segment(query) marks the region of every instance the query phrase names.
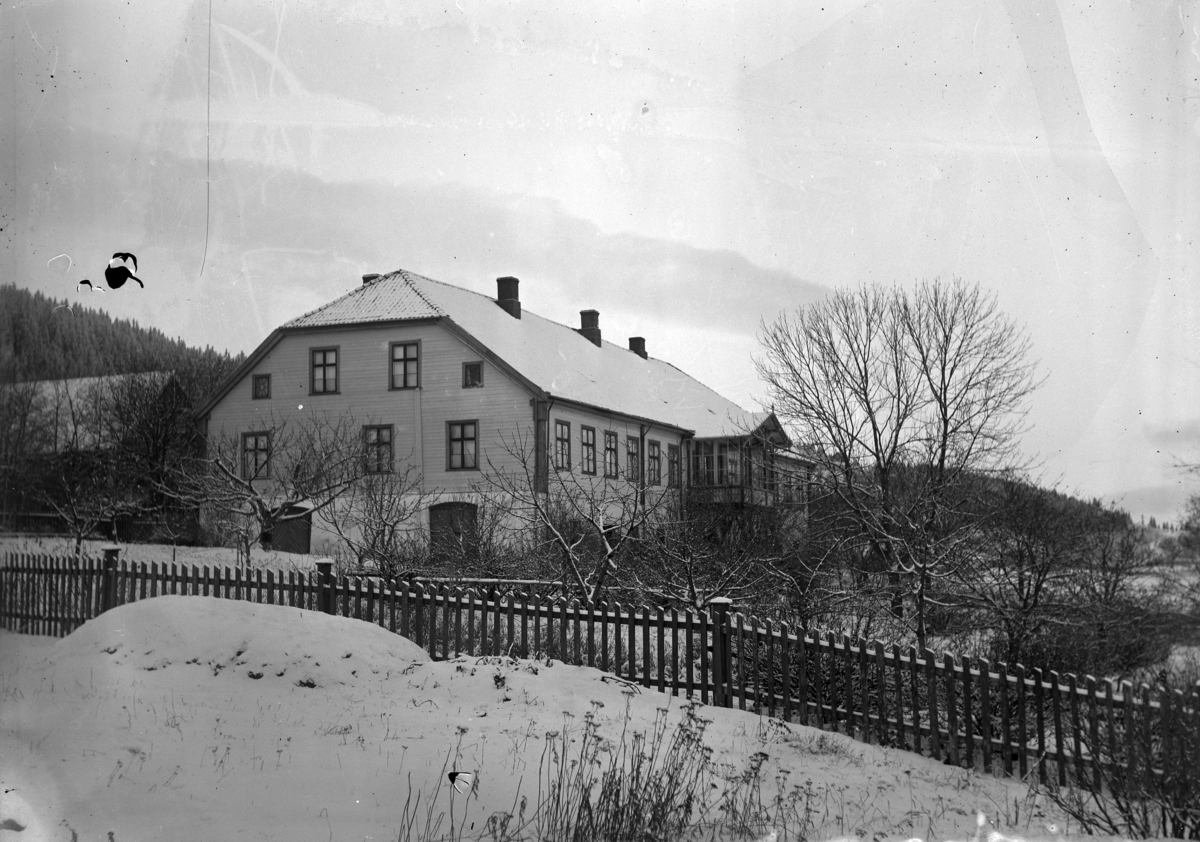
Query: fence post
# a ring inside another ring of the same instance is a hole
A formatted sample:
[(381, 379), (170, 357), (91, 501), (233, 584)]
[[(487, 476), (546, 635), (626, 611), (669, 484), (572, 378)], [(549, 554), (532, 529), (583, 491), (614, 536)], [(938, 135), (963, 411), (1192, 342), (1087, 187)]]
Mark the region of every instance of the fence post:
[(334, 613), (333, 606), (333, 596), (331, 588), (332, 582), (332, 561), (317, 561), (316, 565), (318, 570), (319, 590), (318, 610), (324, 613), (330, 614)]
[(115, 607), (117, 570), (120, 546), (115, 544), (106, 544), (101, 547), (103, 554), (104, 577), (103, 579), (101, 613)]
[(723, 597), (715, 597), (710, 602), (710, 612), (713, 625), (713, 660), (712, 664), (713, 676), (714, 706), (729, 707), (732, 702), (732, 696), (726, 689), (726, 684), (731, 678), (731, 656), (728, 635), (728, 620), (733, 600)]

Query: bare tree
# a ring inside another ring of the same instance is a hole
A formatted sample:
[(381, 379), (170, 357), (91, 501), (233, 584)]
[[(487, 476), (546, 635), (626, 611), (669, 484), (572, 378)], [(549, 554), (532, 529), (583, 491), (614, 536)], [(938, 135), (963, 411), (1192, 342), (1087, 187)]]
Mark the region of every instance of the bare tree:
[(320, 512), (320, 519), (339, 536), (360, 568), (371, 564), (380, 575), (390, 578), (404, 574), (404, 561), (413, 554), (408, 551), (412, 541), (412, 518), (437, 499), (438, 493), (425, 493), (421, 474), (410, 461), (381, 465), (368, 463), (368, 470), (346, 485)]
[(1134, 670), (1162, 663), (1170, 652), (1172, 637), (1182, 636), (1177, 613), (1170, 608), (1170, 579), (1160, 576), (1159, 563), (1142, 527), (1135, 524), (1126, 512), (1093, 501), (1089, 506), (1086, 531), (1078, 564), (1071, 573), (1069, 598), (1075, 607), (1076, 628), (1070, 640), (1072, 655), (1080, 660), (1079, 666), (1099, 674), (1127, 674)]
[(31, 482), (34, 499), (57, 514), (74, 540), (77, 556), (82, 550), (82, 541), (103, 524), (110, 524), (115, 531), (118, 516), (136, 513), (141, 507), (128, 471), (123, 470), (119, 457), (119, 442), (108, 435), (104, 419), (110, 408), (103, 381), (71, 381), (64, 379), (51, 384), (52, 399), (47, 399), (36, 421), (44, 430), (44, 449), (30, 465), (36, 468)]
[(367, 473), (360, 430), (349, 414), (334, 418), (316, 414), (289, 421), (270, 420), (252, 433), (210, 438), (205, 455), (186, 459), (175, 469), (172, 483), (159, 488), (185, 504), (199, 508), (205, 518), (236, 543), (240, 556), (248, 564), (252, 547), (284, 522), (321, 514)]
[(971, 557), (955, 572), (962, 600), (971, 617), (971, 630), (989, 634), (995, 656), (1009, 663), (1033, 664), (1029, 649), (1047, 634), (1074, 623), (1074, 604), (1070, 596), (1071, 576), (1079, 566), (1088, 530), (1082, 502), (1016, 477), (993, 482), (984, 500), (984, 519)]
[(765, 355), (755, 362), (780, 419), (796, 428), (818, 465), (813, 477), (819, 493), (833, 496), (838, 519), (847, 519), (854, 529), (839, 532), (865, 540), (889, 570), (894, 613), (902, 614), (905, 592), (911, 601), (919, 646), (927, 643), (927, 608), (938, 580), (947, 576), (961, 561), (974, 524), (967, 516), (970, 475), (1012, 468), (1027, 398), (1037, 384), (1034, 364), (1027, 361), (1029, 342), (1024, 330), (999, 310), (994, 296), (959, 281), (922, 283), (912, 292), (875, 285), (840, 291), (761, 328)]
[(3, 489), (3, 507), (5, 515), (14, 516), (28, 507), (30, 487), (26, 479), (31, 473), (36, 456), (52, 451), (51, 432), (46, 424), (47, 410), (45, 395), (36, 382), (0, 382), (0, 485)]
[(498, 467), (488, 458), (489, 470), (483, 474), (488, 492), (505, 511), (507, 518), (528, 535), (535, 535), (534, 546), (554, 549), (559, 555), (564, 589), (577, 590), (587, 605), (594, 604), (620, 568), (620, 563), (635, 543), (642, 539), (667, 512), (669, 501), (675, 499), (674, 489), (646, 484), (643, 471), (636, 479), (581, 477), (568, 469), (550, 470), (546, 491), (539, 488), (534, 447), (527, 435), (519, 431), (501, 445), (517, 466), (513, 469)]
[(705, 609), (716, 597), (727, 597), (744, 606), (753, 605), (759, 615), (778, 609), (793, 584), (796, 542), (787, 540), (790, 531), (778, 510), (736, 510), (727, 505), (714, 504), (693, 506), (672, 516), (658, 519), (651, 534), (639, 544), (629, 571), (635, 589), (659, 602), (674, 603), (696, 610)]

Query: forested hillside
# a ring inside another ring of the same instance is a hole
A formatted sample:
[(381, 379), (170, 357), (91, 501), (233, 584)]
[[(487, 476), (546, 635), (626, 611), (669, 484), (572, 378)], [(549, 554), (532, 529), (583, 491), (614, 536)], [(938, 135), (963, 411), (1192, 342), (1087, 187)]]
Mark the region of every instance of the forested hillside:
[(182, 368), (229, 372), (241, 360), (211, 348), (196, 349), (153, 328), (144, 328), (130, 320), (114, 320), (109, 314), (78, 304), (57, 300), (10, 285), (0, 285), (0, 382), (7, 382), (79, 377)]

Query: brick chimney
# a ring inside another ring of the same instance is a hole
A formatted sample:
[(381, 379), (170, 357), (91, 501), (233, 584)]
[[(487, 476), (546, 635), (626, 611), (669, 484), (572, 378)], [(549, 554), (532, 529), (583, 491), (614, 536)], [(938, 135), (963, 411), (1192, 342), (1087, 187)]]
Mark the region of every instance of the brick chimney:
[(515, 277), (507, 276), (497, 278), (497, 296), (496, 303), (517, 320), (521, 318), (521, 306), (518, 293), (519, 280)]
[(580, 311), (581, 327), (576, 330), (595, 345), (601, 348), (601, 331), (598, 324), (599, 314), (596, 310), (589, 309)]
[(380, 273), (369, 273), (362, 276), (362, 282), (364, 286), (368, 285), (376, 280), (381, 277)]
[(649, 359), (645, 348), (645, 339), (642, 337), (629, 337), (629, 349), (644, 359)]

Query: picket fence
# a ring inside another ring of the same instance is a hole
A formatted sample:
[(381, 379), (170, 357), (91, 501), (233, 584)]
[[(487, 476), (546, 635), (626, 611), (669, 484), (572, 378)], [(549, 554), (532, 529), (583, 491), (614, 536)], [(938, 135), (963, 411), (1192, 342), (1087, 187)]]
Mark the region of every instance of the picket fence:
[(7, 554), (0, 565), (0, 626), (22, 633), (63, 636), (104, 611), (134, 601), (170, 594), (205, 596), (297, 607), (372, 622), (415, 641), (436, 660), (463, 656), (549, 657), (602, 670), (630, 684), (848, 734), (861, 740), (923, 753), (952, 765), (1064, 784), (1078, 782), (1100, 789), (1144, 787), (1157, 780), (1183, 781), (1187, 792), (1200, 783), (1200, 687), (1170, 693), (1054, 672), (971, 660), (831, 633), (822, 635), (733, 613), (728, 600), (718, 600), (707, 613), (619, 605), (582, 606), (572, 601), (453, 585), (333, 576), (328, 563), (309, 574), (182, 565)]

